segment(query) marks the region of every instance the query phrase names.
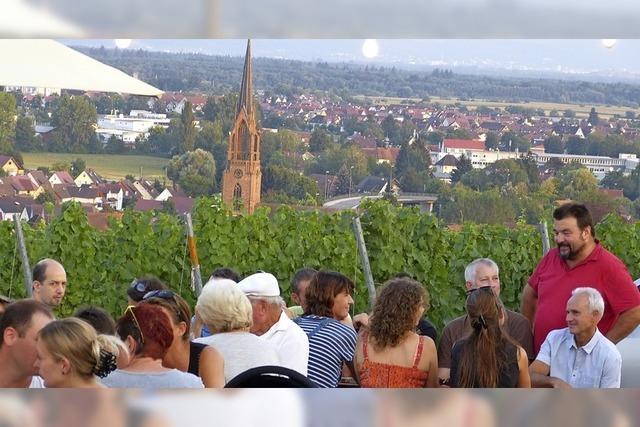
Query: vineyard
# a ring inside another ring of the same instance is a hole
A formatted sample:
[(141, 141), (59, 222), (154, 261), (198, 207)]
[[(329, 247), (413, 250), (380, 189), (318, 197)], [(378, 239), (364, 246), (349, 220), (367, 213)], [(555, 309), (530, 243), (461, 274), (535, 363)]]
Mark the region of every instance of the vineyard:
[[(428, 318), (439, 327), (462, 312), (464, 295), (464, 266), (477, 257), (491, 257), (500, 267), (503, 300), (509, 308), (518, 307), (520, 291), (542, 254), (542, 242), (538, 230), (522, 223), (513, 228), (464, 224), (458, 232), (442, 226), (435, 217), (410, 208), (396, 207), (384, 201), (363, 205), (360, 215), (374, 280), (379, 285), (400, 271), (406, 271), (426, 286), (431, 298)], [(127, 211), (120, 221), (113, 221), (109, 230), (100, 231), (90, 226), (81, 205), (70, 204), (49, 225), (23, 226), (31, 266), (40, 258), (49, 257), (61, 260), (67, 271), (69, 284), (64, 302), (58, 314), (65, 317), (81, 304), (95, 304), (105, 308), (117, 317), (126, 306), (126, 289), (133, 278), (154, 274), (193, 303), (196, 297), (190, 287), (190, 268), (183, 219), (163, 213), (144, 213)], [(231, 216), (216, 198), (198, 199), (193, 215), (197, 246), (204, 279), (215, 267), (228, 266), (244, 275), (259, 270), (271, 271), (279, 280), (284, 295), (289, 296), (290, 278), (302, 266), (320, 267), (340, 271), (353, 279), (357, 284), (355, 313), (367, 309), (367, 293), (351, 223), (354, 212), (325, 213), (296, 211), (285, 206), (273, 211), (262, 207), (254, 215)], [(617, 216), (608, 216), (596, 227), (597, 235), (604, 245), (624, 261), (634, 278), (640, 274), (640, 224), (627, 224)], [(3, 220), (0, 224), (0, 293), (16, 298), (25, 296), (13, 222)]]

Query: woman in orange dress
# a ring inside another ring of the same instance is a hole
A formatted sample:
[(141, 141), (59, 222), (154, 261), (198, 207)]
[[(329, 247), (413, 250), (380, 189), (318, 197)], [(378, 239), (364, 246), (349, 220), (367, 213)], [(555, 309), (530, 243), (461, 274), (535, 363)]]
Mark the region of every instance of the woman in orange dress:
[(357, 343), (355, 361), (361, 387), (384, 388), (405, 388), (438, 387), (437, 368), (437, 354), (435, 344), (431, 338), (417, 335), (416, 327), (423, 314), (428, 303), (428, 294), (421, 284), (408, 278), (391, 279), (385, 284), (377, 298), (368, 326), (362, 329)]

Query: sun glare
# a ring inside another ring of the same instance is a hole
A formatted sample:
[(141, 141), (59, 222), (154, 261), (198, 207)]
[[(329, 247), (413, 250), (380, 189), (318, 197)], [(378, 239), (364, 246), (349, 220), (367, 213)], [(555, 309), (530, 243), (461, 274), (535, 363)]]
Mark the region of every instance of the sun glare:
[(362, 53), (364, 57), (369, 58), (373, 58), (377, 57), (379, 52), (379, 48), (377, 40), (373, 39), (366, 39), (363, 44), (362, 47)]
[(609, 49), (613, 48), (616, 44), (617, 43), (617, 39), (602, 39), (601, 42), (602, 46), (608, 49)]

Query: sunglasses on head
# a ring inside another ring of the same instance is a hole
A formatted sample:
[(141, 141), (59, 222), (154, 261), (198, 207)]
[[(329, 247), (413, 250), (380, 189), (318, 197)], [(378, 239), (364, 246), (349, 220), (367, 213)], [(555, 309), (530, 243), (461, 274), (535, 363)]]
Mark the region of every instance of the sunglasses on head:
[(130, 287), (130, 289), (134, 289), (138, 292), (142, 293), (147, 291), (147, 285), (137, 279), (135, 279), (131, 282)]
[(159, 298), (169, 300), (174, 300), (175, 294), (175, 293), (169, 290), (155, 290), (148, 292), (143, 296), (142, 300), (146, 300), (150, 298)]
[(133, 320), (140, 334), (141, 344), (144, 345), (144, 338), (142, 330), (134, 312), (133, 309), (136, 306), (127, 306), (127, 307), (124, 312), (125, 317), (128, 313), (131, 313), (131, 317)]
[(474, 288), (467, 291), (467, 295), (469, 295), (477, 291), (481, 291), (485, 292), (490, 291), (488, 292), (493, 292), (493, 290), (491, 286), (481, 286), (483, 287)]

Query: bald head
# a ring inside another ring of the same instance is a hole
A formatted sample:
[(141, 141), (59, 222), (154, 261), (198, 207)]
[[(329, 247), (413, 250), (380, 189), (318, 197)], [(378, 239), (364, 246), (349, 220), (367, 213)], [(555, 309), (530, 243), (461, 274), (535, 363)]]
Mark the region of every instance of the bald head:
[(66, 292), (67, 279), (65, 269), (58, 261), (51, 259), (43, 259), (36, 264), (33, 271), (33, 280), (32, 284), (33, 296), (35, 300), (43, 303), (52, 308), (59, 306)]

